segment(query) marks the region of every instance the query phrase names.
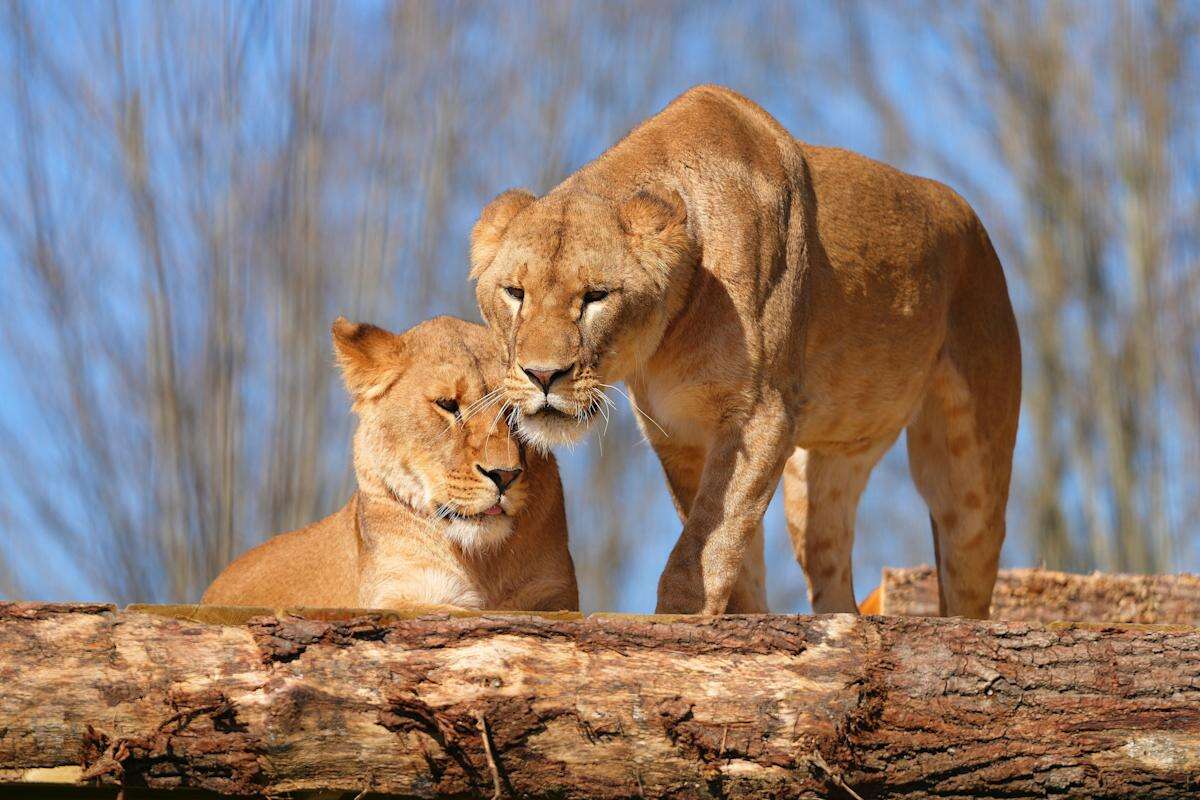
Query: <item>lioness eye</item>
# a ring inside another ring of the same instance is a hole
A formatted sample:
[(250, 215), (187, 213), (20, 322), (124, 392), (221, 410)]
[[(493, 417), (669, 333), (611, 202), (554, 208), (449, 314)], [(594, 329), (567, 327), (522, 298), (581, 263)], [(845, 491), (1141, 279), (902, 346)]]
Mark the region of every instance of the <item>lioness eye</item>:
[(435, 401), (438, 406), (449, 413), (457, 415), (459, 411), (459, 402), (455, 399), (447, 399), (443, 398)]
[(583, 296), (583, 300), (584, 304), (601, 301), (608, 296), (609, 292), (605, 290), (596, 289), (587, 291)]
[(509, 286), (504, 288), (508, 295), (514, 299), (519, 301), (523, 299), (524, 293), (523, 289), (513, 286)]

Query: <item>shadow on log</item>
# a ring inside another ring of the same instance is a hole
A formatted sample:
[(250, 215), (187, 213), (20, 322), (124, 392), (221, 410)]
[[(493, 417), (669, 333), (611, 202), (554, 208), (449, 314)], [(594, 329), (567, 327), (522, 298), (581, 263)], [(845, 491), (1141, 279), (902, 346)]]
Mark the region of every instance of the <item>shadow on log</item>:
[(496, 615), (461, 618), (323, 611), (302, 617), (208, 609), (203, 620), (101, 606), (0, 605), (0, 782), (201, 789), (232, 795), (324, 790), (417, 796), (640, 797), (1174, 797), (1191, 796), (1200, 773), (1200, 632), (1189, 628), (972, 622), (941, 619), (777, 616), (708, 618)]

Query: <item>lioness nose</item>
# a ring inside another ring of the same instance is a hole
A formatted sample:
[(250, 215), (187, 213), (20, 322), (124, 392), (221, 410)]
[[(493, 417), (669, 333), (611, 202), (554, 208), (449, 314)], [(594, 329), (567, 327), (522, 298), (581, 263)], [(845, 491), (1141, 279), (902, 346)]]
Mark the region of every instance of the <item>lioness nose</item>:
[(556, 379), (571, 372), (573, 368), (573, 364), (557, 370), (551, 369), (539, 369), (523, 368), (524, 373), (538, 386), (542, 389), (545, 394), (548, 394), (551, 386)]
[(498, 491), (502, 494), (520, 475), (523, 471), (519, 468), (511, 469), (493, 469), (489, 470), (477, 464), (477, 469), (496, 484)]

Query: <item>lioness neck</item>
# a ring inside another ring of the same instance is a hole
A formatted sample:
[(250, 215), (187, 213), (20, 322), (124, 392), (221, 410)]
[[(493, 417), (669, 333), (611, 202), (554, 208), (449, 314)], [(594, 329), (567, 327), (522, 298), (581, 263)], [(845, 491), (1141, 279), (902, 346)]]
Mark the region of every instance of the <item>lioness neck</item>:
[(483, 608), (486, 604), (486, 598), (454, 552), (454, 548), (438, 528), (439, 524), (391, 497), (360, 491), (355, 496), (355, 522), (359, 556), (359, 604), (364, 607), (381, 608), (402, 608), (424, 606), (451, 606), (467, 608)]
[(421, 514), (407, 504), (390, 495), (366, 491), (360, 488), (352, 500), (355, 512), (355, 523), (360, 555), (365, 557), (399, 547), (407, 551), (417, 548), (432, 555), (441, 552), (451, 554), (450, 544), (438, 529), (438, 523), (429, 516)]

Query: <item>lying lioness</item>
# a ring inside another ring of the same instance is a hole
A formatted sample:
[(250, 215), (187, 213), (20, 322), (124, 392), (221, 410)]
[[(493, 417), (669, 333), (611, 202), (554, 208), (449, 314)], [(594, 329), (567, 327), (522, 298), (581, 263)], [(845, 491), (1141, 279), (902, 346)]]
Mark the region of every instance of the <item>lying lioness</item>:
[(602, 391), (625, 380), (645, 434), (658, 453), (684, 527), (659, 583), (659, 612), (763, 611), (762, 517), (782, 475), (793, 547), (807, 574), (816, 612), (855, 612), (850, 560), (857, 503), (872, 467), (905, 429), (913, 477), (932, 514), (943, 613), (986, 618), (1002, 540), (1020, 396), (1020, 355), (1017, 329), (1000, 263), (982, 225), (966, 202), (947, 187), (843, 150), (803, 144), (753, 102), (719, 86), (692, 89), (540, 199), (519, 189), (503, 193), (485, 208), (472, 233), (471, 258), (479, 307), (504, 348), (508, 367), (505, 388), (525, 440), (543, 446), (578, 440), (599, 414)]
[(434, 607), (471, 609), (576, 610), (578, 596), (556, 463), (551, 455), (525, 451), (510, 433), (498, 392), (489, 393), (500, 373), (499, 358), (480, 325), (440, 316), (399, 336), (369, 324), (353, 324), (340, 317), (333, 325), (334, 349), (359, 420), (352, 444), (358, 489), (346, 506), (332, 516), (299, 530), (279, 535), (241, 556), (220, 575), (204, 595), (202, 603), (277, 607), (300, 606), (387, 608)]

